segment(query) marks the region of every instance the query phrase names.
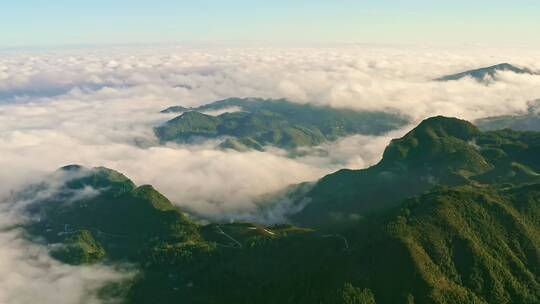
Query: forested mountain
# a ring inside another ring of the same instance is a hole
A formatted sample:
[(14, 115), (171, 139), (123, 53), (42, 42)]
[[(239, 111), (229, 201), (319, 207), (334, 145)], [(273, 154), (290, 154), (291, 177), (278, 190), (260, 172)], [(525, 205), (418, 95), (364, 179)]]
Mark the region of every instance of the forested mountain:
[[(252, 149), (262, 150), (264, 146), (274, 146), (286, 149), (293, 149), (305, 146), (315, 146), (327, 141), (332, 141), (342, 137), (355, 134), (378, 135), (406, 125), (406, 119), (395, 115), (382, 112), (359, 112), (348, 110), (294, 103), (286, 100), (268, 100), (257, 98), (231, 98), (195, 108), (171, 107), (162, 111), (166, 113), (181, 111), (181, 115), (156, 128), (155, 133), (162, 142), (172, 141), (181, 142), (188, 142), (199, 139), (222, 138), (227, 139), (221, 144), (221, 148), (230, 148), (239, 150)], [(209, 115), (202, 112), (219, 110), (229, 111), (216, 116)]]
[(331, 223), (333, 218), (338, 221), (360, 218), (365, 215), (399, 204), (402, 199), (422, 193), (437, 185), (456, 186), (471, 184), (483, 185), (488, 184), (517, 183), (527, 181), (538, 181), (540, 169), (540, 133), (511, 131), (507, 130), (488, 132), (482, 132), (471, 123), (453, 118), (435, 117), (423, 121), (420, 125), (400, 139), (393, 140), (384, 152), (382, 161), (371, 168), (360, 170), (342, 170), (322, 178), (308, 195), (312, 202), (300, 213), (295, 216), (296, 221), (306, 224)]

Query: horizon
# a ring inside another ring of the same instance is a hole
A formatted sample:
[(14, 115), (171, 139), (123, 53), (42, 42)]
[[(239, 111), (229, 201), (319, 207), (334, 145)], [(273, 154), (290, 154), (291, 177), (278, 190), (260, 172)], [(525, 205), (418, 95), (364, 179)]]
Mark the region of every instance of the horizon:
[(538, 48), (540, 43), (536, 37), (535, 29), (540, 28), (540, 21), (534, 13), (540, 11), (540, 4), (536, 1), (521, 1), (520, 5), (498, 1), (478, 1), (471, 3), (460, 0), (448, 4), (434, 3), (422, 0), (410, 1), (406, 4), (399, 1), (374, 1), (359, 3), (344, 0), (330, 3), (319, 1), (275, 1), (271, 3), (254, 3), (242, 0), (229, 1), (225, 3), (214, 1), (191, 2), (164, 0), (147, 3), (140, 1), (116, 1), (112, 3), (102, 0), (86, 3), (61, 0), (52, 3), (35, 0), (6, 3), (0, 15), (3, 24), (0, 28), (0, 48), (87, 46), (211, 43), (308, 44), (336, 44), (415, 45), (450, 46), (475, 45), (496, 47), (515, 46)]

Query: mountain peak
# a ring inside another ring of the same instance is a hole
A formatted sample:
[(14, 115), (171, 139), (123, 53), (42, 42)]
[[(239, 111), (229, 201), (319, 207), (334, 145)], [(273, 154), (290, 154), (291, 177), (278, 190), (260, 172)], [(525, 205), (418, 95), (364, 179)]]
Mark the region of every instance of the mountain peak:
[(59, 167), (59, 171), (72, 172), (80, 171), (80, 170), (84, 169), (84, 167), (80, 165), (74, 164), (70, 164), (72, 165), (67, 165), (60, 168)]
[(82, 189), (86, 187), (90, 187), (110, 193), (121, 193), (135, 189), (135, 185), (129, 178), (117, 171), (104, 167), (89, 168), (75, 164), (60, 167), (57, 172), (67, 177), (66, 186), (71, 189)]
[(514, 69), (518, 68), (513, 65), (509, 63), (502, 63), (500, 64), (499, 64), (492, 66), (492, 68), (499, 69)]
[(440, 116), (434, 116), (436, 117), (431, 117), (424, 120), (415, 128), (410, 133), (418, 134), (423, 133), (429, 136), (435, 136), (440, 137), (445, 136), (449, 136), (465, 140), (470, 140), (480, 133), (479, 129), (471, 123), (467, 121), (452, 117)]
[(415, 128), (399, 139), (394, 139), (386, 149), (383, 156), (383, 163), (393, 162), (400, 159), (409, 158), (414, 151), (421, 154), (428, 153), (431, 155), (443, 152), (449, 149), (453, 149), (458, 145), (472, 140), (481, 133), (476, 127), (469, 122), (455, 118), (440, 116), (436, 116), (424, 120)]
[(177, 105), (175, 106), (171, 106), (159, 112), (162, 113), (178, 113), (185, 112), (190, 110), (190, 108), (188, 108), (181, 106)]
[(491, 66), (480, 68), (441, 77), (435, 80), (440, 81), (448, 81), (459, 80), (468, 77), (470, 77), (478, 81), (484, 81), (486, 77), (494, 78), (498, 72), (504, 72), (509, 71), (518, 74), (535, 74), (530, 70), (526, 68), (521, 68), (516, 66), (509, 63), (502, 63)]

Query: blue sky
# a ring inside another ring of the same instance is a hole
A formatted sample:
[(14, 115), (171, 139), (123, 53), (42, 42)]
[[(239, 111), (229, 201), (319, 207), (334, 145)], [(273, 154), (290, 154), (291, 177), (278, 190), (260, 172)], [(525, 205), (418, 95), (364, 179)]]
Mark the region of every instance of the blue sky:
[(375, 1), (323, 0), (218, 0), (194, 0), (190, 1), (156, 0), (145, 1), (139, 0), (17, 0), (0, 3), (0, 47), (109, 44), (203, 42), (325, 43), (340, 42), (398, 44), (460, 45), (467, 44), (518, 46), (540, 46), (538, 35), (540, 28), (540, 0), (491, 1), (480, 0), (474, 1), (381, 0)]

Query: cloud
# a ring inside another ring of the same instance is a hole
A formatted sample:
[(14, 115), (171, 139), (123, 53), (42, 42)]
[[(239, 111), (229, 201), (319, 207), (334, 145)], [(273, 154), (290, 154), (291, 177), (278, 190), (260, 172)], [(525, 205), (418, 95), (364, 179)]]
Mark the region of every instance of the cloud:
[(23, 101), (37, 97), (63, 95), (75, 90), (87, 93), (103, 90), (109, 93), (151, 95), (155, 101), (167, 105), (180, 103), (186, 106), (194, 106), (211, 101), (232, 96), (286, 97), (296, 101), (358, 109), (391, 109), (411, 116), (417, 119), (441, 113), (459, 116), (469, 119), (523, 110), (524, 104), (529, 100), (538, 98), (540, 77), (536, 76), (501, 73), (501, 80), (487, 87), (470, 79), (446, 83), (429, 81), (440, 76), (502, 62), (509, 62), (539, 70), (538, 61), (540, 53), (528, 50), (506, 50), (462, 49), (454, 50), (370, 48), (354, 47), (330, 48), (214, 48), (119, 49), (75, 51), (59, 53), (7, 56), (0, 64), (0, 95)]
[(171, 105), (197, 106), (211, 101), (233, 96), (285, 97), (298, 102), (366, 110), (392, 111), (411, 117), (413, 124), (428, 116), (443, 114), (467, 119), (527, 111), (527, 102), (540, 96), (540, 77), (501, 72), (500, 80), (487, 86), (469, 79), (444, 83), (431, 80), (439, 76), (498, 62), (510, 62), (538, 69), (535, 60), (540, 54), (523, 50), (498, 50), (485, 57), (485, 50), (464, 49), (451, 51), (426, 49), (373, 49), (358, 47), (322, 48), (125, 48), (60, 51), (53, 53), (16, 54), (0, 59), (0, 117), (0, 164), (6, 173), (0, 173), (0, 196), (19, 184), (69, 163), (79, 163), (90, 167), (101, 165), (119, 170), (140, 183), (151, 183), (180, 206), (203, 215), (220, 218), (239, 215), (254, 208), (253, 199), (267, 193), (277, 191), (290, 184), (313, 180), (342, 167), (361, 168), (377, 162), (390, 138), (403, 134), (406, 130), (380, 137), (355, 136), (307, 150), (306, 156), (290, 159), (282, 150), (270, 149), (265, 152), (216, 151), (213, 144), (158, 146), (151, 128), (175, 116), (158, 112)]
[[(7, 181), (0, 188), (6, 193), (15, 186), (42, 177), (47, 173), (65, 164), (76, 163), (88, 166), (104, 166), (115, 169), (127, 175), (139, 184), (152, 184), (178, 205), (199, 215), (222, 219), (228, 219), (244, 212), (251, 213), (256, 206), (254, 200), (265, 193), (278, 191), (291, 184), (315, 180), (324, 175), (345, 166), (359, 168), (372, 164), (380, 157), (383, 148), (389, 142), (390, 137), (379, 137), (357, 136), (338, 141), (335, 145), (329, 144), (312, 150), (305, 156), (294, 159), (289, 158), (285, 151), (275, 149), (268, 152), (252, 151), (248, 152), (224, 151), (214, 149), (215, 143), (211, 142), (199, 145), (176, 145), (141, 147), (134, 144), (129, 136), (118, 142), (106, 141), (110, 138), (116, 140), (117, 136), (105, 132), (91, 143), (89, 134), (70, 135), (60, 134), (54, 130), (40, 130), (26, 131), (11, 135), (7, 138), (0, 137), (0, 144), (7, 148), (0, 150), (0, 165), (7, 170), (0, 172), (0, 179)], [(70, 125), (70, 129), (85, 130), (84, 125)], [(153, 138), (141, 138), (140, 142), (151, 142)], [(95, 133), (89, 127), (86, 132)]]
[(218, 116), (225, 113), (230, 113), (241, 112), (242, 110), (242, 108), (238, 107), (234, 106), (236, 107), (230, 107), (217, 110), (212, 110), (202, 111), (202, 113), (213, 116)]

